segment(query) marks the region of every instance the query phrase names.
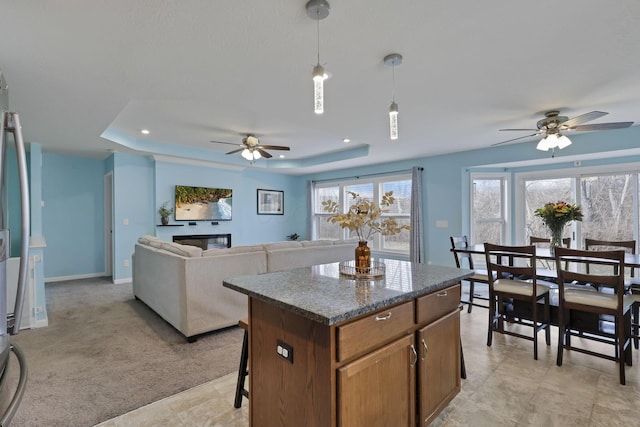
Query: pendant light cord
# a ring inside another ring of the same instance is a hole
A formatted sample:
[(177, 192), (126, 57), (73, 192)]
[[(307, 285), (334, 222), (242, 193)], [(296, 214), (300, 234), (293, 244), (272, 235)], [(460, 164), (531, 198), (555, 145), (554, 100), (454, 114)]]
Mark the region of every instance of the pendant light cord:
[(319, 63), (320, 56), (320, 12), (318, 9), (316, 13), (317, 15), (317, 19), (316, 17), (317, 23), (317, 62), (319, 66), (320, 62)]
[(396, 65), (394, 60), (392, 68), (392, 102), (395, 102), (395, 65)]

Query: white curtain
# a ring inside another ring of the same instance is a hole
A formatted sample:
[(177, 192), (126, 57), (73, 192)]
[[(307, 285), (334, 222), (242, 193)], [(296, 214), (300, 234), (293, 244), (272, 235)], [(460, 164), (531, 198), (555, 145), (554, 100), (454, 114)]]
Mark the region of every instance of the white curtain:
[(316, 240), (317, 236), (314, 224), (315, 195), (315, 186), (314, 182), (310, 180), (308, 183), (308, 212), (307, 219), (308, 217), (307, 230), (308, 240)]
[(422, 167), (412, 167), (412, 183), (411, 206), (411, 214), (410, 249), (410, 261), (421, 263), (425, 261), (424, 250), (422, 219)]

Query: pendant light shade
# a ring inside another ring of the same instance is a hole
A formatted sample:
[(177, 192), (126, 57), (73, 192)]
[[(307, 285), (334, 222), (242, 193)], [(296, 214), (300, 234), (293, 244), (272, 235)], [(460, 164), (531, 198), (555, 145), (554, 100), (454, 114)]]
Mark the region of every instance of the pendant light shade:
[(314, 67), (313, 71), (314, 91), (314, 112), (317, 114), (322, 114), (324, 111), (324, 81), (326, 77), (323, 67), (319, 64)]
[(394, 54), (390, 54), (384, 57), (383, 61), (385, 65), (392, 68), (392, 101), (389, 107), (389, 120), (390, 140), (397, 140), (399, 135), (398, 120), (398, 105), (395, 101), (395, 66), (402, 64), (402, 55), (395, 53)]
[(314, 84), (314, 112), (321, 115), (324, 111), (324, 81), (327, 77), (324, 68), (320, 63), (320, 28), (319, 21), (326, 18), (329, 14), (330, 6), (325, 0), (310, 0), (306, 5), (307, 14), (311, 18), (317, 21), (317, 64), (314, 66), (312, 76)]
[(398, 140), (398, 107), (396, 102), (392, 102), (389, 107), (389, 116), (390, 138), (392, 140)]

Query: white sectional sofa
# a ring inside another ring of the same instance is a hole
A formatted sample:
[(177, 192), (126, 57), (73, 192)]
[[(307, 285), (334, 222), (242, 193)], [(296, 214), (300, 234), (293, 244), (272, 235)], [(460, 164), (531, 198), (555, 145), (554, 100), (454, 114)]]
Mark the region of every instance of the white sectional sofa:
[(179, 331), (190, 341), (195, 341), (197, 335), (237, 324), (240, 319), (247, 316), (247, 296), (222, 287), (223, 278), (265, 273), (353, 259), (357, 241), (334, 241), (328, 240), (306, 241), (291, 241), (218, 249), (203, 250), (198, 247), (163, 241), (153, 236), (143, 236), (138, 239), (133, 256), (133, 290), (135, 297), (143, 302)]

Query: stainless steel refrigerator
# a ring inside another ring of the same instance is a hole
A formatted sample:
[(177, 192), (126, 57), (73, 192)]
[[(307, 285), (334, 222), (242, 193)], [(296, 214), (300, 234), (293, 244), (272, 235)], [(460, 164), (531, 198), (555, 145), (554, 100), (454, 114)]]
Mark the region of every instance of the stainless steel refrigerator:
[[(27, 377), (27, 366), (25, 357), (21, 350), (10, 341), (10, 336), (19, 333), (24, 297), (26, 288), (29, 238), (29, 204), (26, 153), (18, 114), (9, 111), (9, 102), (8, 87), (0, 69), (0, 262), (0, 427), (9, 425), (18, 408), (24, 394)], [(15, 153), (17, 164), (17, 182), (20, 193), (20, 208), (12, 207), (11, 214), (20, 214), (20, 258), (16, 298), (13, 312), (7, 309), (7, 274), (6, 270), (7, 258), (11, 257), (10, 232), (8, 225), (8, 211), (5, 179), (8, 172), (7, 155)], [(13, 359), (17, 360), (18, 372), (12, 373)], [(8, 379), (18, 376), (17, 384)], [(16, 148), (8, 150), (9, 144)]]

